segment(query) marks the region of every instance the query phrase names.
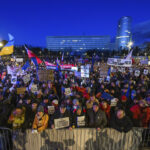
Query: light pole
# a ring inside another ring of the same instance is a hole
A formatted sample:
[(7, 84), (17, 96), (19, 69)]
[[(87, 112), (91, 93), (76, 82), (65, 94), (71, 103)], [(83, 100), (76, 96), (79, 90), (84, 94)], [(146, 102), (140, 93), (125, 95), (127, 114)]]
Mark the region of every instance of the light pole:
[(129, 41), (127, 47), (129, 48), (129, 52), (131, 50), (133, 43), (131, 40), (130, 43)]
[(3, 47), (3, 43), (1, 41), (0, 43), (0, 47)]

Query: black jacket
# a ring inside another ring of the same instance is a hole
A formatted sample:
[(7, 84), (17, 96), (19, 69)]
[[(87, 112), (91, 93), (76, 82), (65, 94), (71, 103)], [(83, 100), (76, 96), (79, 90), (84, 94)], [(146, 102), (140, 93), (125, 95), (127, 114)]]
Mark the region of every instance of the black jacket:
[(125, 116), (121, 119), (119, 119), (115, 116), (116, 117), (111, 118), (110, 123), (110, 127), (111, 127), (121, 132), (127, 132), (132, 129), (133, 125), (129, 117)]
[(99, 128), (103, 128), (106, 127), (107, 123), (107, 118), (105, 112), (103, 112), (103, 111), (99, 109), (96, 113), (93, 111), (90, 113), (88, 117), (89, 117), (89, 123), (88, 121), (89, 127)]
[(72, 126), (72, 117), (71, 113), (70, 113), (66, 110), (64, 114), (62, 114), (61, 115), (60, 110), (59, 110), (55, 112), (54, 115), (51, 116), (50, 122), (50, 126), (54, 124), (54, 120), (57, 119), (68, 117), (69, 117), (70, 126)]

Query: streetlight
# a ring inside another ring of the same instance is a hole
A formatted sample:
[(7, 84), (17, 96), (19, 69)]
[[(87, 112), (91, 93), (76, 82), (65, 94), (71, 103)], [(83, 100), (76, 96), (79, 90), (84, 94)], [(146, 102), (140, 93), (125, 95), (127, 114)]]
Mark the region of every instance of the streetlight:
[(127, 48), (128, 46), (129, 50), (130, 51), (133, 44), (133, 42), (132, 41), (128, 42)]
[(0, 42), (0, 47), (3, 47), (3, 43)]

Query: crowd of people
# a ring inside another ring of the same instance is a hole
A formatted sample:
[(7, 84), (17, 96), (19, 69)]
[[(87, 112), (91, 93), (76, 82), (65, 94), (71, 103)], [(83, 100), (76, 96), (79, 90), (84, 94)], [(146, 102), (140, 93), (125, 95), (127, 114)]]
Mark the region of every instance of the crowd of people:
[[(99, 69), (93, 70), (90, 74), (89, 78), (85, 78), (77, 77), (74, 72), (70, 71), (54, 71), (54, 80), (44, 81), (39, 81), (38, 78), (37, 73), (34, 68), (30, 69), (25, 73), (30, 74), (30, 81), (25, 84), (22, 75), (18, 75), (16, 84), (11, 84), (11, 75), (8, 74), (6, 70), (7, 66), (1, 63), (0, 70), (0, 127), (6, 127), (10, 128), (14, 130), (21, 130), (23, 133), (27, 129), (31, 129), (34, 131), (41, 132), (47, 128), (51, 129), (55, 129), (56, 125), (55, 120), (63, 118), (69, 118), (69, 124), (63, 128), (72, 130), (75, 128), (95, 128), (99, 131), (106, 127), (115, 129), (121, 132), (127, 132), (134, 127), (143, 127), (147, 128), (150, 127), (150, 73), (144, 75), (141, 70), (141, 74), (138, 77), (134, 75), (134, 71), (131, 73), (126, 67), (126, 71), (123, 73), (117, 70), (110, 74), (110, 81), (100, 80), (100, 73)], [(17, 88), (21, 87), (26, 87), (26, 91), (21, 94), (17, 94)], [(36, 84), (38, 88), (37, 92), (32, 92), (31, 89), (32, 84)], [(70, 88), (70, 94), (66, 94), (66, 89)], [(4, 69), (6, 73), (4, 78), (3, 74)], [(54, 108), (51, 112), (49, 108)]]

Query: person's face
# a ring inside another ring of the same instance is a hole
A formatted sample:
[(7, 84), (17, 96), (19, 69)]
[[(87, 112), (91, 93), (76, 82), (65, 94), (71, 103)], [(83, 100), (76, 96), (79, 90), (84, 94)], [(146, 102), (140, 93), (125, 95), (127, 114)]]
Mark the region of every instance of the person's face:
[(21, 116), (22, 112), (22, 110), (23, 109), (17, 108), (15, 112), (17, 117)]
[(80, 115), (81, 113), (81, 109), (78, 109), (77, 111), (77, 115)]
[(44, 99), (44, 103), (47, 104), (48, 103), (48, 99)]
[(145, 107), (145, 105), (143, 101), (140, 101), (139, 104), (140, 107)]
[(105, 110), (107, 107), (107, 103), (106, 102), (102, 102), (102, 105)]
[(117, 117), (118, 119), (122, 119), (124, 116), (125, 115), (123, 110), (119, 110), (118, 112), (117, 110)]
[(61, 114), (64, 114), (66, 110), (66, 108), (64, 107), (60, 107), (60, 110)]
[(113, 82), (112, 81), (111, 86), (115, 87), (115, 83)]
[(95, 96), (91, 96), (90, 99), (92, 101), (96, 100), (95, 99)]
[(96, 112), (98, 111), (99, 107), (96, 105), (93, 106), (93, 111)]
[(42, 117), (44, 113), (42, 112), (37, 112), (38, 117), (41, 118), (42, 118)]
[(31, 99), (27, 99), (26, 102), (28, 104), (32, 103), (31, 102)]
[(37, 105), (38, 104), (34, 103), (32, 105), (32, 110), (36, 110), (37, 109)]
[(111, 90), (111, 94), (114, 94), (116, 92), (113, 90)]

